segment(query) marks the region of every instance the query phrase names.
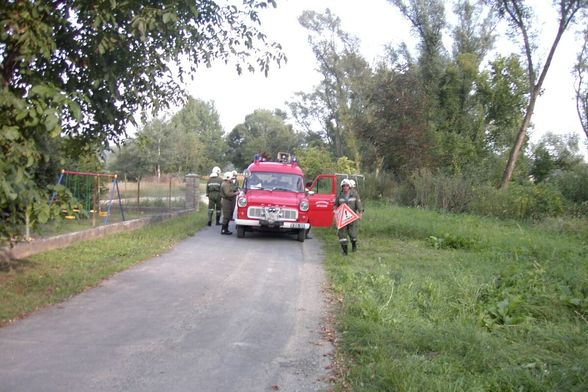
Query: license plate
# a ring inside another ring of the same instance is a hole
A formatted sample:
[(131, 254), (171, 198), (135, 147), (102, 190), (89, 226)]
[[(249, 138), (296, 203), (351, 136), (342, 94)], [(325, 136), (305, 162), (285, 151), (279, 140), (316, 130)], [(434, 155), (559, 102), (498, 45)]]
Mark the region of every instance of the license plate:
[(305, 228), (305, 224), (303, 223), (291, 223), (290, 226), (292, 228), (296, 228), (301, 229)]

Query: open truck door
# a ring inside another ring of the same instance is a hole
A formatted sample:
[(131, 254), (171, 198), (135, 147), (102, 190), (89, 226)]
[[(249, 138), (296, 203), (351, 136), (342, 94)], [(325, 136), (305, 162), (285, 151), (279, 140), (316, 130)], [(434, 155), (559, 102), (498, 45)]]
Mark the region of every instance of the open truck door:
[(308, 214), (311, 227), (328, 227), (332, 226), (334, 217), (334, 203), (337, 193), (336, 176), (333, 174), (321, 174), (315, 178), (308, 190), (309, 210)]

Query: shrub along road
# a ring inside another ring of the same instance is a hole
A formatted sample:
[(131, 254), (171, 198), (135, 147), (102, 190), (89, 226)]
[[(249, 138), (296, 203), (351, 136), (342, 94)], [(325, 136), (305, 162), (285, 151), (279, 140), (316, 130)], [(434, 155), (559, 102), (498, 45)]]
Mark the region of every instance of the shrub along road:
[(299, 390), (308, 391), (325, 389), (332, 345), (321, 336), (322, 321), (327, 309), (321, 290), (324, 277), (318, 241), (296, 242), (293, 237), (251, 233), (244, 239), (219, 235), (219, 228), (212, 226), (181, 242), (168, 252), (118, 274), (100, 285), (58, 305), (36, 312), (31, 316), (0, 329), (0, 390), (21, 391), (188, 391), (238, 390), (243, 391)]

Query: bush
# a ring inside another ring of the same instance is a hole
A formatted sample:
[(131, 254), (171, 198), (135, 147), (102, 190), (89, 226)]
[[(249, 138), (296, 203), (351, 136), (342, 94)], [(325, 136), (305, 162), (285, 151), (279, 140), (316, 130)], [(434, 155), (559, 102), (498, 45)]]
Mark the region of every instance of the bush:
[(556, 173), (548, 182), (554, 183), (561, 192), (564, 197), (574, 203), (580, 204), (584, 202), (588, 202), (588, 165), (578, 165), (573, 170)]
[(370, 175), (366, 175), (364, 185), (362, 189), (360, 189), (362, 198), (372, 200), (395, 200), (395, 196), (398, 191), (398, 184), (391, 175), (385, 173), (377, 176), (372, 174)]
[[(527, 184), (511, 184), (507, 192), (490, 185), (475, 185), (477, 180), (462, 175), (452, 176), (441, 173), (435, 174), (424, 167), (412, 173), (406, 180), (399, 182), (389, 174), (365, 176), (365, 186), (359, 190), (365, 200), (387, 200), (401, 205), (457, 213), (471, 213), (479, 215), (497, 217), (502, 219), (537, 220), (566, 214), (575, 217), (588, 216), (588, 201), (571, 203), (553, 183)], [(588, 184), (581, 190), (582, 176), (566, 177), (562, 175), (560, 184), (566, 183), (569, 190), (576, 189), (575, 196), (588, 191)]]
[(473, 198), (469, 207), (469, 212), (485, 216), (492, 216), (507, 219), (509, 218), (522, 220), (533, 219), (539, 219), (550, 216), (556, 216), (561, 214), (564, 210), (564, 199), (561, 193), (553, 187), (545, 184), (533, 185), (524, 185), (512, 184), (507, 191), (497, 189), (491, 186), (485, 185), (479, 186), (475, 188)]
[(467, 211), (470, 202), (472, 198), (472, 185), (471, 181), (462, 176), (449, 176), (441, 173), (433, 174), (429, 169), (418, 169), (407, 179), (414, 190), (413, 206), (453, 212), (462, 212)]

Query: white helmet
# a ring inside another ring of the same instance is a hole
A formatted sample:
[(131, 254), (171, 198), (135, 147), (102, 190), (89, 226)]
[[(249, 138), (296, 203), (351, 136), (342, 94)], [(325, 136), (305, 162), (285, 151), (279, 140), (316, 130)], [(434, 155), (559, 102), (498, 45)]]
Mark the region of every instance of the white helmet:
[(235, 177), (237, 176), (238, 172), (235, 170), (232, 171), (232, 176)]
[(231, 180), (233, 176), (232, 173), (233, 172), (225, 172), (223, 176), (223, 179), (226, 180)]
[(216, 166), (212, 169), (212, 173), (216, 173), (217, 175), (221, 173), (221, 171), (220, 167)]
[(355, 180), (351, 179), (349, 179), (349, 183), (351, 188), (355, 188), (356, 187), (356, 183)]
[(340, 186), (343, 187), (341, 186), (347, 185), (351, 186), (350, 182), (351, 181), (347, 179), (343, 179), (341, 182)]
[(216, 172), (214, 171), (208, 176), (212, 178), (213, 177), (218, 177), (219, 174)]

